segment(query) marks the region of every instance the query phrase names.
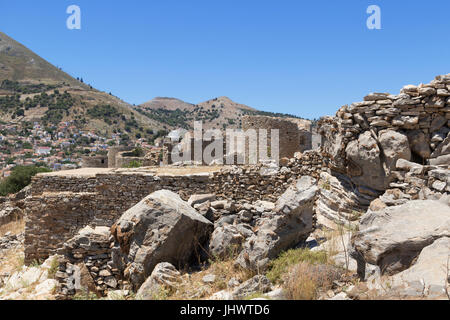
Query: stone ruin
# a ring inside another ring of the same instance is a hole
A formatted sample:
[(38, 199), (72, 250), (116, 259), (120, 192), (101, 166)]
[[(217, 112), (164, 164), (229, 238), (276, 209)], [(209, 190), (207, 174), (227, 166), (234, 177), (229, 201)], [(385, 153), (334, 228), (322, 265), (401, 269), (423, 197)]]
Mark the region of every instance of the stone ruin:
[[(247, 134), (254, 129), (256, 141), (252, 141), (258, 150), (254, 150), (258, 153), (261, 148), (266, 147), (269, 153), (271, 145), (271, 130), (275, 129), (279, 131), (279, 158), (293, 158), (296, 152), (303, 152), (312, 149), (312, 135), (311, 122), (307, 120), (288, 118), (284, 119), (265, 116), (242, 116), (242, 127), (243, 133)], [(171, 165), (175, 162), (171, 156), (176, 147), (179, 146), (180, 155), (189, 152), (190, 155), (186, 161), (190, 163), (199, 162), (195, 159), (194, 152), (196, 143), (200, 144), (202, 154), (208, 146), (217, 141), (216, 138), (197, 140), (192, 132), (188, 132), (181, 141), (177, 140), (166, 139), (164, 144), (163, 159), (163, 165)], [(234, 164), (250, 164), (249, 155), (251, 151), (249, 145), (250, 141), (253, 137), (246, 135), (244, 146), (234, 145), (235, 149), (230, 151), (234, 154)], [(220, 160), (215, 154), (213, 164), (217, 164), (218, 160), (222, 163), (227, 163), (226, 159), (228, 150), (227, 146), (230, 142), (224, 131), (221, 131), (222, 135), (219, 142), (223, 147), (223, 152), (224, 158)], [(261, 146), (259, 138), (260, 130), (265, 130), (267, 133), (267, 146)], [(201, 165), (211, 165), (203, 159)], [(263, 160), (258, 158), (256, 162)], [(242, 160), (238, 157), (242, 156)]]
[[(34, 178), (22, 206), (26, 218), (25, 239), (25, 262), (42, 261), (54, 254), (61, 254), (60, 266), (57, 278), (62, 287), (63, 297), (74, 294), (73, 274), (79, 272), (89, 275), (91, 289), (103, 296), (110, 290), (126, 288), (137, 289), (152, 272), (143, 262), (151, 253), (139, 245), (141, 234), (136, 223), (148, 215), (160, 217), (152, 221), (158, 233), (146, 231), (141, 236), (152, 240), (152, 252), (158, 252), (177, 233), (166, 230), (183, 230), (178, 221), (185, 221), (202, 230), (202, 246), (219, 255), (224, 253), (229, 244), (236, 245), (240, 251), (236, 262), (245, 269), (264, 270), (270, 260), (283, 251), (305, 241), (309, 234), (318, 228), (336, 228), (339, 224), (378, 232), (372, 233), (364, 231), (354, 235), (350, 252), (358, 265), (358, 272), (364, 281), (377, 266), (377, 273), (411, 278), (412, 263), (419, 256), (418, 262), (428, 259), (419, 255), (423, 248), (424, 255), (437, 252), (447, 245), (445, 239), (449, 237), (450, 207), (446, 196), (450, 195), (450, 75), (436, 77), (430, 84), (404, 87), (399, 95), (376, 93), (368, 95), (364, 101), (341, 107), (335, 117), (323, 117), (319, 122), (319, 130), (323, 138), (321, 149), (301, 152), (292, 146), (302, 146), (299, 127), (256, 117), (246, 118), (245, 127), (274, 127), (281, 124), (284, 130), (280, 135), (291, 134), (292, 142), (281, 147), (283, 157), (278, 165), (271, 163), (237, 166), (168, 168), (168, 172), (155, 167), (99, 170), (92, 169), (40, 174)], [(188, 256), (183, 254), (183, 259), (153, 259), (151, 265), (160, 262), (169, 262), (179, 267), (189, 262)], [(174, 215), (171, 222), (155, 212), (155, 206), (162, 205), (161, 212), (167, 212), (172, 218), (174, 203), (183, 216)], [(429, 220), (423, 217), (423, 208), (434, 208)], [(400, 217), (411, 224), (401, 229)], [(436, 290), (430, 287), (429, 294), (436, 294)], [(203, 232), (210, 233), (208, 243)], [(377, 242), (376, 236), (382, 237), (384, 242)], [(373, 225), (374, 221), (384, 221), (379, 225)], [(192, 252), (200, 249), (188, 247)]]
[(154, 148), (148, 151), (145, 156), (141, 157), (137, 157), (126, 155), (134, 149), (131, 147), (111, 147), (108, 151), (107, 155), (87, 156), (83, 156), (81, 168), (122, 168), (127, 167), (130, 163), (134, 162), (138, 162), (143, 166), (157, 166), (161, 164), (162, 158), (162, 148)]
[(250, 129), (254, 129), (258, 132), (259, 129), (267, 130), (268, 136), (268, 146), (271, 146), (270, 133), (271, 129), (275, 129), (279, 130), (279, 158), (293, 158), (296, 152), (303, 152), (312, 149), (312, 139), (311, 122), (307, 120), (295, 119), (284, 119), (262, 116), (244, 116), (242, 119), (242, 129), (245, 131)]

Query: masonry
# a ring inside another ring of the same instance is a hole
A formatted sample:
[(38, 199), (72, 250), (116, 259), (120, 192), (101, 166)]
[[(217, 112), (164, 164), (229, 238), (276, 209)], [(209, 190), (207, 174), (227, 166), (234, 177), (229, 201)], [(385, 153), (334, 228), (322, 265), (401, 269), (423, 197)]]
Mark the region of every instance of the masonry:
[(242, 166), (175, 168), (168, 169), (152, 167), (133, 169), (83, 169), (64, 172), (41, 174), (33, 178), (31, 186), (31, 196), (26, 199), (25, 206), (26, 218), (25, 237), (25, 263), (40, 261), (57, 252), (67, 240), (71, 239), (81, 229), (87, 226), (110, 226), (128, 209), (156, 190), (165, 189), (177, 192), (185, 201), (193, 194), (215, 193), (218, 199), (245, 200), (252, 202), (258, 200), (276, 201), (295, 179), (302, 175), (318, 176), (320, 172), (327, 169), (327, 163), (318, 152), (303, 153), (283, 163), (283, 167), (249, 166)]
[(279, 157), (282, 158), (286, 157), (290, 158), (294, 156), (295, 152), (303, 152), (312, 149), (312, 136), (310, 122), (306, 120), (294, 119), (283, 119), (264, 116), (244, 116), (242, 119), (242, 129), (245, 131), (250, 129), (254, 129), (258, 132), (261, 128), (267, 130), (268, 137), (267, 142), (269, 147), (271, 144), (271, 138), (270, 134), (272, 129), (276, 129), (279, 130)]

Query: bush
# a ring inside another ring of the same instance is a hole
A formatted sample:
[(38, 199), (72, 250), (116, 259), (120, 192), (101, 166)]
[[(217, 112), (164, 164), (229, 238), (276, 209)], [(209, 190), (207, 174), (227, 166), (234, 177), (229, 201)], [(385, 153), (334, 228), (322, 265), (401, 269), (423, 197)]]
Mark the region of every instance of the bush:
[(31, 178), (39, 173), (46, 172), (51, 172), (51, 170), (45, 167), (29, 166), (16, 166), (12, 171), (11, 175), (5, 179), (0, 183), (0, 195), (5, 196), (9, 194), (13, 194), (18, 192), (27, 186), (31, 183)]
[(123, 166), (125, 168), (138, 168), (142, 167), (142, 163), (140, 161), (132, 160), (133, 161), (129, 161), (131, 162)]
[(324, 264), (328, 262), (327, 252), (323, 251), (312, 251), (305, 248), (299, 249), (292, 249), (284, 252), (276, 259), (272, 261), (269, 266), (269, 271), (267, 274), (268, 279), (272, 281), (273, 283), (278, 282), (282, 279), (283, 274), (287, 272), (291, 266), (295, 265), (301, 262), (306, 262), (312, 264)]
[(123, 154), (123, 156), (128, 157), (143, 157), (145, 156), (145, 152), (142, 148), (138, 147), (133, 150), (134, 151), (128, 152)]
[(341, 279), (341, 272), (337, 268), (327, 264), (311, 264), (307, 262), (302, 262), (290, 268), (289, 272), (283, 277), (284, 282), (283, 287), (287, 299), (292, 300), (317, 300), (319, 292), (324, 292), (332, 288), (333, 281)]

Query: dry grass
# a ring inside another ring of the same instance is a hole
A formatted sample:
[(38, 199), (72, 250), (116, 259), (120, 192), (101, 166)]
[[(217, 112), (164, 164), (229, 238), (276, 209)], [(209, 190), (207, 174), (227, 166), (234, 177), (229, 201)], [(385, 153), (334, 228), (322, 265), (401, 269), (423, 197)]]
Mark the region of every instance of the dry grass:
[[(251, 278), (254, 275), (248, 271), (235, 266), (234, 264), (234, 260), (230, 259), (226, 260), (219, 260), (213, 261), (204, 269), (198, 272), (189, 273), (183, 274), (183, 283), (179, 285), (176, 289), (171, 292), (165, 292), (165, 298), (169, 300), (205, 299), (217, 292), (228, 288), (228, 282), (233, 278), (242, 282)], [(208, 284), (203, 283), (202, 278), (205, 276), (205, 275), (213, 274), (217, 277), (214, 283)]]
[(325, 264), (329, 262), (327, 252), (323, 251), (312, 251), (308, 249), (304, 248), (298, 249), (293, 249), (286, 251), (279, 255), (279, 257), (271, 261), (269, 266), (269, 270), (267, 274), (268, 279), (272, 281), (273, 283), (282, 282), (284, 274), (285, 274), (289, 271), (291, 267), (299, 263), (304, 262), (311, 264)]
[(316, 265), (305, 262), (302, 262), (292, 267), (289, 272), (285, 275), (283, 287), (286, 295), (286, 298), (290, 300), (314, 300), (318, 298), (319, 293), (331, 289), (334, 280), (336, 280), (339, 276), (338, 271), (329, 265)]
[(17, 235), (23, 232), (25, 227), (25, 220), (23, 219), (19, 219), (21, 220), (14, 221), (9, 223), (2, 226), (0, 226), (0, 237), (3, 237), (6, 233), (10, 232), (14, 235)]
[(23, 248), (19, 249), (15, 248), (17, 249), (12, 249), (3, 251), (0, 255), (0, 273), (3, 274), (9, 274), (17, 271), (21, 269), (24, 265), (24, 253)]

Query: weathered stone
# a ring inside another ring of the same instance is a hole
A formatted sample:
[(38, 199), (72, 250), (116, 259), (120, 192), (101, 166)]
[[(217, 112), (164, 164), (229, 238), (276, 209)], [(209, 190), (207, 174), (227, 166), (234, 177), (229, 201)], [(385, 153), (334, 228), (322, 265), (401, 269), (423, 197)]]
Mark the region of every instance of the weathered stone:
[(202, 282), (207, 284), (211, 284), (215, 282), (216, 280), (216, 276), (213, 274), (207, 274), (209, 275), (205, 275), (202, 279)]
[(352, 141), (347, 145), (346, 152), (347, 158), (362, 169), (362, 174), (359, 176), (353, 176), (352, 179), (358, 185), (366, 186), (376, 190), (382, 190), (386, 189), (388, 182), (386, 174), (383, 168), (380, 156), (381, 152), (375, 139), (371, 135), (369, 131), (364, 132), (366, 133), (361, 134), (357, 140)]
[(418, 155), (424, 159), (428, 159), (430, 157), (431, 153), (430, 147), (429, 145), (429, 141), (425, 134), (421, 131), (419, 130), (415, 130), (407, 133), (407, 134), (412, 152)]
[(210, 254), (214, 257), (219, 257), (221, 258), (230, 257), (240, 252), (243, 243), (246, 237), (240, 232), (236, 226), (229, 225), (225, 225), (219, 227), (215, 229), (211, 236), (209, 247)]
[(301, 178), (284, 193), (276, 203), (273, 216), (266, 219), (262, 219), (256, 234), (247, 240), (241, 253), (236, 261), (241, 267), (249, 269), (262, 271), (267, 267), (269, 260), (276, 257), (280, 252), (293, 246), (306, 239), (313, 229), (314, 223), (313, 215), (314, 215), (313, 207), (318, 191), (315, 179), (307, 176)]
[(169, 289), (174, 288), (181, 279), (181, 275), (172, 264), (163, 262), (156, 265), (150, 277), (149, 276), (143, 284), (142, 284), (137, 293), (137, 299), (148, 300), (155, 300), (161, 292), (161, 290), (165, 290)]
[(190, 205), (193, 207), (198, 204), (201, 204), (208, 201), (214, 201), (216, 197), (214, 194), (196, 194), (198, 195), (193, 195), (189, 198), (188, 203)]
[(361, 253), (367, 263), (379, 266), (383, 273), (392, 274), (402, 271), (408, 268), (423, 248), (429, 245), (438, 238), (450, 236), (450, 207), (438, 201), (428, 200), (417, 200), (415, 201), (410, 201), (400, 206), (388, 207), (380, 211), (374, 212), (370, 211), (362, 217), (360, 224), (360, 230), (353, 240), (354, 246), (357, 252)]
[(433, 159), (430, 159), (430, 165), (438, 166), (439, 165), (449, 165), (450, 163), (450, 154), (446, 154), (448, 155), (443, 155)]
[(411, 162), (407, 160), (403, 159), (399, 159), (396, 164), (396, 167), (397, 169), (406, 171), (413, 172), (416, 174), (422, 174), (424, 169), (425, 168), (421, 165), (417, 163)]
[(389, 288), (388, 295), (402, 299), (406, 298), (437, 299), (449, 299), (446, 295), (446, 284), (449, 280), (447, 271), (448, 267), (448, 258), (450, 250), (450, 238), (443, 237), (438, 239), (421, 251), (417, 259), (410, 268), (385, 279), (376, 279), (380, 284), (378, 290), (382, 295), (386, 295), (386, 288)]
[(139, 287), (151, 273), (156, 265), (161, 262), (168, 262), (178, 265), (188, 263), (195, 253), (199, 254), (201, 244), (208, 240), (213, 228), (213, 224), (197, 212), (176, 194), (166, 190), (162, 190), (152, 193), (135, 206), (124, 213), (112, 228), (112, 232), (116, 240), (120, 245), (121, 250), (127, 262), (124, 274), (135, 287)]
[(434, 132), (439, 130), (440, 129), (446, 124), (447, 120), (446, 118), (440, 115), (436, 115), (432, 121), (431, 123), (430, 132)]
[(261, 293), (265, 293), (271, 290), (271, 282), (265, 276), (261, 275), (257, 275), (238, 286), (233, 292), (233, 296), (237, 299), (242, 299), (256, 292)]
[(391, 170), (395, 169), (396, 164), (398, 159), (404, 159), (408, 161), (411, 159), (411, 153), (407, 136), (395, 131), (390, 130), (386, 130), (380, 134), (379, 141), (383, 151), (387, 167)]

